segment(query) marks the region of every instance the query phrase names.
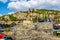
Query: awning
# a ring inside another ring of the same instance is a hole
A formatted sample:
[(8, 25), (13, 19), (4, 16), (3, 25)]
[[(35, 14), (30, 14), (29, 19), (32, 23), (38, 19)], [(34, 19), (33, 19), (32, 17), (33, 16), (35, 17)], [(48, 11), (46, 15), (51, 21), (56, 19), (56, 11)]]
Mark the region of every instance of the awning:
[(54, 28), (53, 32), (57, 32), (59, 30), (55, 30)]
[(57, 33), (60, 33), (60, 30), (58, 30)]

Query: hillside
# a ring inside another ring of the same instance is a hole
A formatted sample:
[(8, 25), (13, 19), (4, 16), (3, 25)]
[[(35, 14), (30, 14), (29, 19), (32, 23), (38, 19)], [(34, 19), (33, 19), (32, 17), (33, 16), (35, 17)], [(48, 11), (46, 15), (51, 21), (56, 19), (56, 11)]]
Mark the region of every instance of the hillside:
[(40, 9), (30, 9), (27, 11), (23, 11), (17, 12), (13, 14), (2, 16), (0, 17), (0, 21), (4, 21), (8, 20), (15, 21), (23, 19), (34, 19), (32, 20), (37, 21), (36, 19), (38, 18), (39, 19), (48, 18), (52, 18), (59, 21), (57, 22), (60, 22), (60, 11), (56, 10), (52, 10)]

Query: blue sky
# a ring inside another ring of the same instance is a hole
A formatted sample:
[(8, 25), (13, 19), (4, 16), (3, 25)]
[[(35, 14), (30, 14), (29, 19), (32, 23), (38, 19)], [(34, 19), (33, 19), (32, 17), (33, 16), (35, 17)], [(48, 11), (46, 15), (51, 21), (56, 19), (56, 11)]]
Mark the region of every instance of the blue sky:
[(4, 15), (11, 14), (18, 11), (24, 11), (29, 9), (29, 8), (42, 9), (47, 9), (60, 10), (60, 0), (0, 0), (0, 16)]

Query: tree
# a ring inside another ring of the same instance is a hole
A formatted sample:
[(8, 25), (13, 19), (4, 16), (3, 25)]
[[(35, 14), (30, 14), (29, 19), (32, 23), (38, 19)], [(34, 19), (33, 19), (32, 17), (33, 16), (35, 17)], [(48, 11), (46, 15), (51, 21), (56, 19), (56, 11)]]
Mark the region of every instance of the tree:
[(2, 21), (5, 21), (5, 19), (3, 15), (2, 17), (0, 17), (1, 22)]
[(60, 20), (56, 20), (56, 23), (59, 24), (60, 22)]
[(32, 19), (34, 23), (37, 22), (37, 17), (36, 17)]
[(18, 19), (12, 15), (9, 15), (10, 20), (13, 21), (17, 21)]

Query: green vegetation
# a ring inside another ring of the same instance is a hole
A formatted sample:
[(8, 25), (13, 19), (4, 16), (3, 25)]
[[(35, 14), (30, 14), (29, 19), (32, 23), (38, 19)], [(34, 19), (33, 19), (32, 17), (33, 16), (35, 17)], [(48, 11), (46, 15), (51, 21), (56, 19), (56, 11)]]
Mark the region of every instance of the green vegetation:
[(32, 19), (34, 23), (37, 22), (37, 18), (34, 18)]
[(5, 28), (5, 31), (9, 31), (11, 29), (9, 28)]
[(0, 16), (0, 21), (5, 21), (5, 19), (3, 15), (1, 18)]
[(57, 20), (56, 23), (59, 24), (60, 22), (60, 20)]
[(35, 23), (39, 22), (40, 18), (38, 17), (34, 17), (36, 18), (32, 18), (33, 22)]
[[(56, 23), (60, 23), (60, 19), (59, 21), (60, 17), (59, 14), (60, 16), (60, 11), (56, 10), (52, 10), (40, 9), (42, 10), (37, 9), (37, 11), (35, 11), (32, 13), (43, 14), (43, 18), (49, 18), (50, 15), (55, 15), (54, 17), (56, 20), (57, 18)], [(53, 17), (54, 16), (52, 16), (52, 17)]]
[(10, 20), (13, 21), (17, 21), (18, 19), (12, 15), (9, 15)]
[[(55, 22), (60, 23), (60, 19), (59, 21), (60, 18), (59, 13), (60, 15), (60, 11), (56, 10), (51, 10), (41, 9), (37, 9), (37, 10), (32, 12), (33, 14), (36, 13), (40, 15), (41, 14), (43, 14), (43, 18), (41, 19), (46, 18), (49, 18), (49, 15), (55, 15), (54, 19), (57, 19), (57, 21)], [(11, 20), (13, 21), (20, 20), (18, 19), (12, 15), (8, 15), (10, 19)], [(41, 18), (34, 17), (36, 18), (33, 18), (33, 21), (35, 22), (39, 21), (37, 20)], [(5, 19), (3, 15), (1, 18), (0, 16), (0, 21), (5, 21)], [(19, 11), (21, 12), (29, 14), (28, 11)]]

